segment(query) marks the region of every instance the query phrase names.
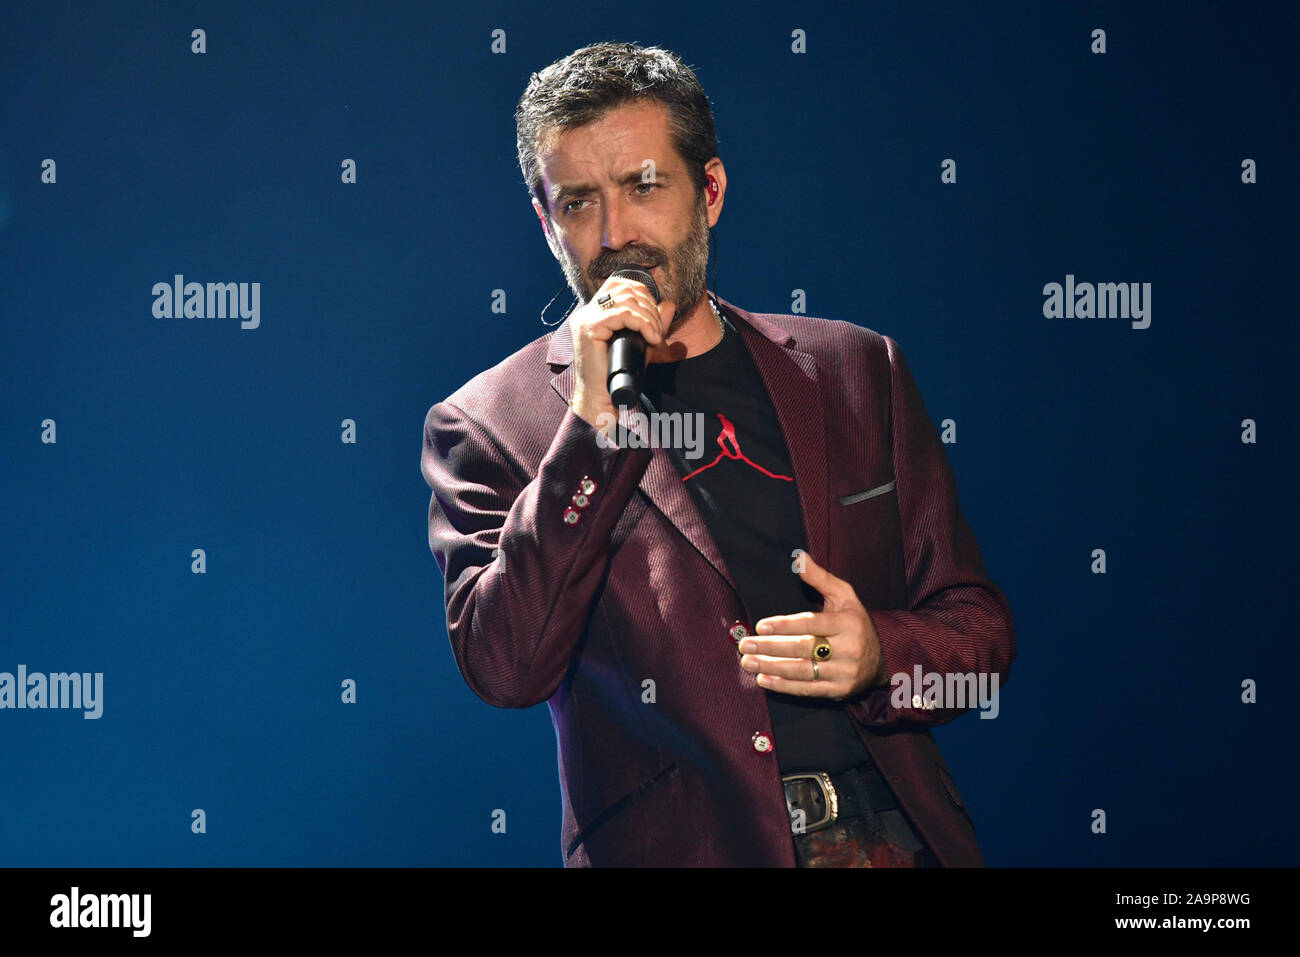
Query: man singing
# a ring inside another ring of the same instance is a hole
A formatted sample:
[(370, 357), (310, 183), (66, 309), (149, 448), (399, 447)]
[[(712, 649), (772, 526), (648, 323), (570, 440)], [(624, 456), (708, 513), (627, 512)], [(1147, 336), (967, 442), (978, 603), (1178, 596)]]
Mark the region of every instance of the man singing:
[[(444, 576), (448, 633), (461, 674), (474, 692), (494, 706), (523, 708), (547, 701), (556, 731), (563, 809), (561, 848), (565, 865), (970, 866), (983, 864), (972, 821), (930, 731), (975, 704), (908, 684), (914, 675), (945, 676), (948, 690), (975, 677), (983, 688), (1005, 680), (1015, 652), (1008, 602), (986, 575), (979, 547), (959, 507), (952, 470), (896, 341), (850, 322), (747, 312), (706, 290), (709, 230), (719, 221), (728, 184), (708, 100), (691, 69), (667, 50), (603, 42), (576, 51), (532, 76), (516, 110), (519, 162), (544, 235), (580, 304), (557, 328), (476, 377), (427, 412), (421, 470), (431, 489), (428, 542)], [(609, 342), (618, 330), (634, 330), (647, 344), (639, 416), (618, 415), (607, 384)], [(701, 417), (705, 450), (645, 443), (637, 423), (668, 415)], [(643, 282), (610, 274), (627, 266), (649, 271), (662, 301)]]

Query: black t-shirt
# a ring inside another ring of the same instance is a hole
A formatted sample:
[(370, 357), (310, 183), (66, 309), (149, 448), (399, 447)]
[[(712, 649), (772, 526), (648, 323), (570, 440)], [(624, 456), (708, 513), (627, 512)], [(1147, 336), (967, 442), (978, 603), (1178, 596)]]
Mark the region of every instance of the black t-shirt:
[[(795, 550), (807, 547), (796, 487), (786, 445), (773, 405), (739, 333), (725, 318), (723, 341), (706, 353), (675, 362), (648, 364), (641, 387), (650, 411), (704, 413), (703, 455), (687, 459), (685, 448), (668, 449), (704, 518), (740, 593), (752, 628), (764, 617), (820, 609), (820, 598), (793, 570)], [(841, 702), (767, 692), (778, 761), (782, 773), (817, 770), (836, 773), (871, 760)]]

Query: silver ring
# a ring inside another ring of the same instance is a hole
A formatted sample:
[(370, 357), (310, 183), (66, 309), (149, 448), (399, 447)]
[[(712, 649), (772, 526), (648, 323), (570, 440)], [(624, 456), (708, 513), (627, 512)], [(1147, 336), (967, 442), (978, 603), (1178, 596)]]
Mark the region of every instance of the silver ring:
[(819, 680), (820, 678), (819, 664), (815, 659), (812, 663), (814, 671), (814, 680)]

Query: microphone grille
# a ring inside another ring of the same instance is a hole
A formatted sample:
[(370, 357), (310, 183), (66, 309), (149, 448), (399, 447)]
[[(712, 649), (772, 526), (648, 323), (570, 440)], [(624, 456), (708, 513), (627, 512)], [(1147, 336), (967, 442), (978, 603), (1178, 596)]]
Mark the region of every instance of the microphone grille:
[(661, 301), (656, 282), (650, 273), (641, 269), (629, 267), (625, 267), (612, 271), (611, 276), (631, 279), (647, 286), (657, 304)]

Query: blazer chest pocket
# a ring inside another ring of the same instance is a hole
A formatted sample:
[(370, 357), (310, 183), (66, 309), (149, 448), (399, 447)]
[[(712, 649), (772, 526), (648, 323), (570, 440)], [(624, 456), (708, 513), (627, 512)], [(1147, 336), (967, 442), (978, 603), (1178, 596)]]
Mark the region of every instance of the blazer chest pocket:
[(842, 562), (842, 571), (835, 572), (853, 584), (860, 600), (870, 607), (904, 607), (906, 598), (902, 534), (896, 477), (882, 483), (878, 473), (874, 482), (860, 474), (835, 488), (835, 502), (832, 506), (832, 538), (837, 541), (836, 560)]
[(839, 496), (839, 503), (843, 506), (849, 506), (892, 492), (896, 491), (896, 480), (892, 480), (884, 484), (845, 495)]

